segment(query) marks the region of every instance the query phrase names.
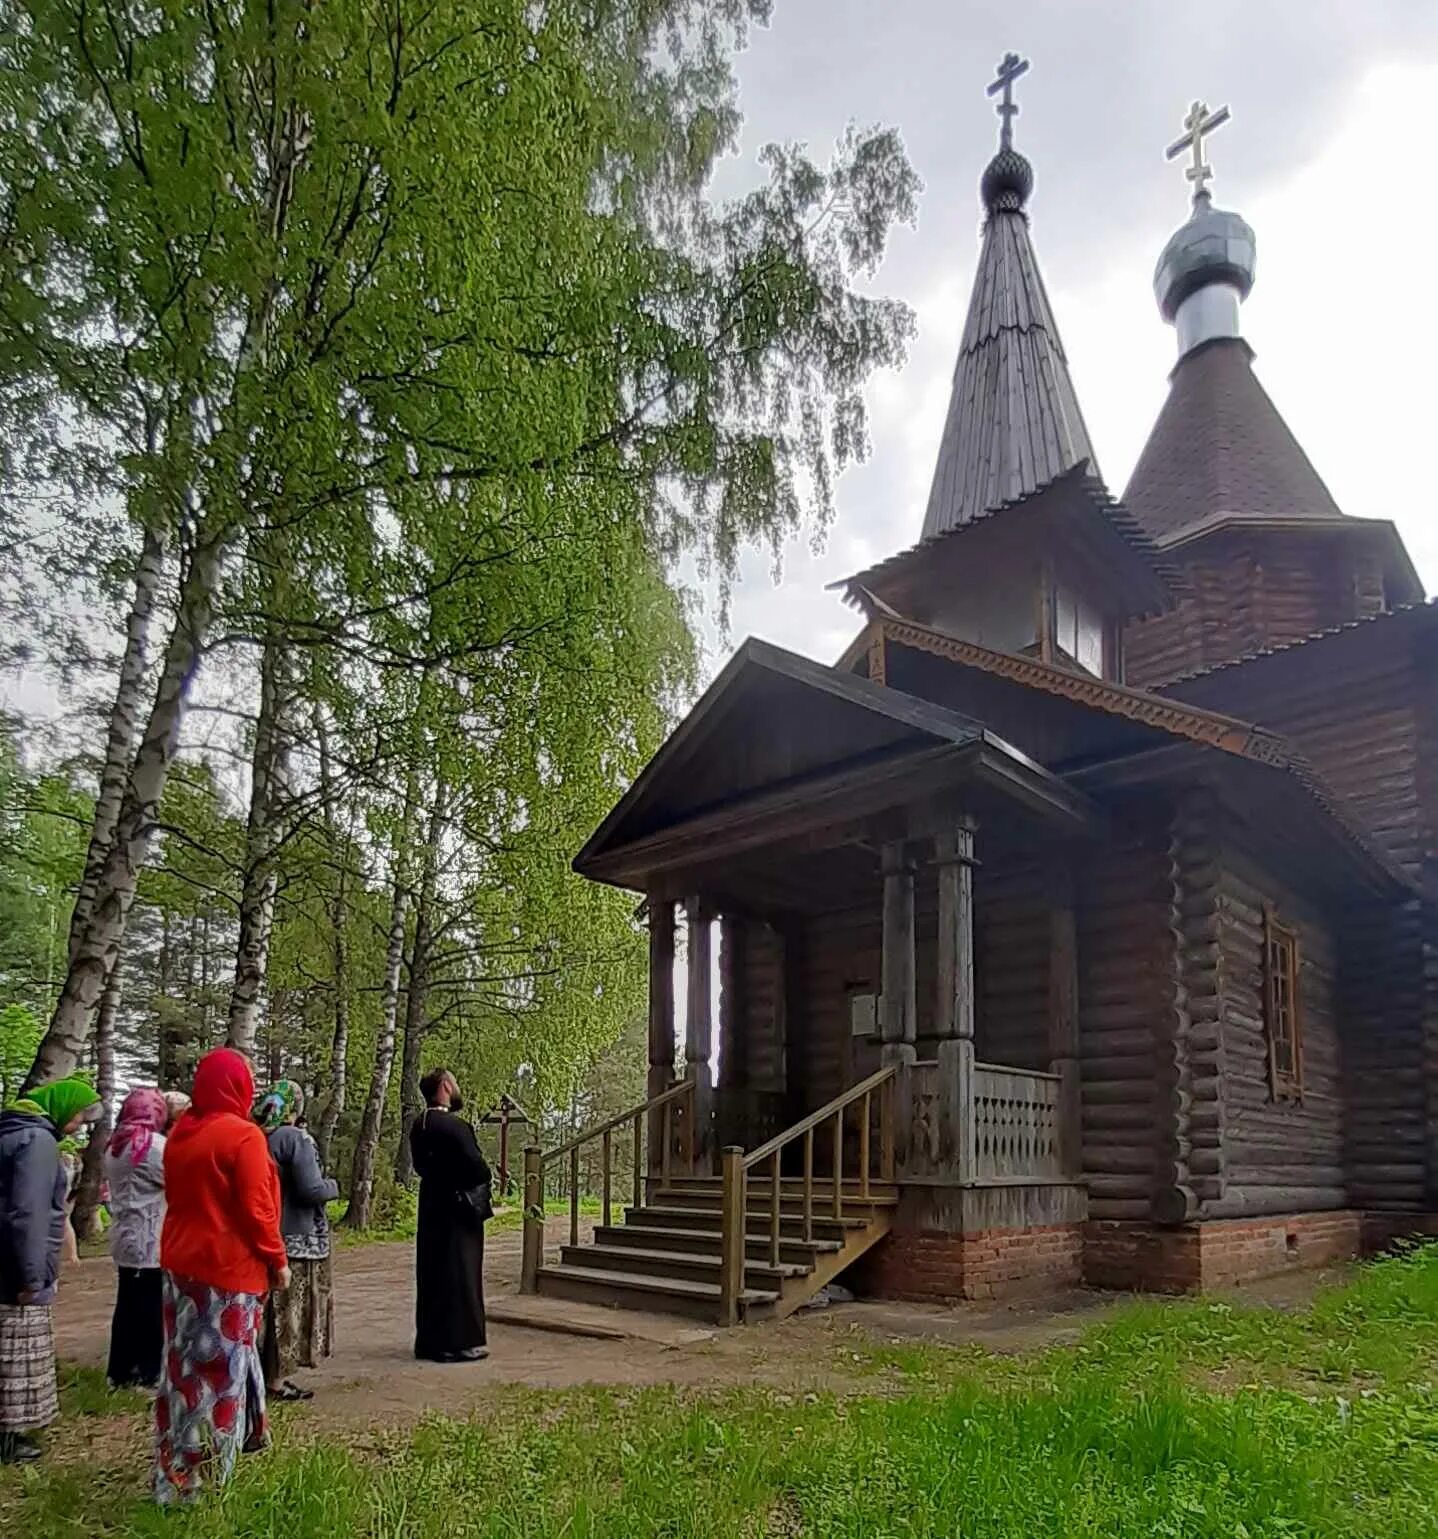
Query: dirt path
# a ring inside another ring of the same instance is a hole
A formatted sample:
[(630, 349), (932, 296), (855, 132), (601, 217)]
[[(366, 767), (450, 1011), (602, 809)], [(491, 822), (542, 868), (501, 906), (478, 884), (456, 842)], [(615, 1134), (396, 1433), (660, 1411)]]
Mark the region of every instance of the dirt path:
[[(335, 1260), (336, 1352), (320, 1369), (300, 1375), (317, 1399), (297, 1410), (305, 1418), (402, 1425), (433, 1411), (460, 1413), (479, 1407), (505, 1384), (557, 1389), (585, 1384), (640, 1385), (663, 1383), (712, 1387), (758, 1383), (796, 1391), (884, 1386), (855, 1365), (853, 1347), (865, 1343), (919, 1339), (1013, 1353), (1076, 1339), (1082, 1328), (1118, 1305), (1115, 1296), (1076, 1291), (1061, 1298), (1024, 1306), (964, 1305), (954, 1308), (854, 1303), (752, 1328), (708, 1334), (650, 1316), (651, 1335), (599, 1340), (495, 1322), (490, 1325), (491, 1359), (478, 1365), (440, 1365), (416, 1362), (412, 1355), (412, 1248), (407, 1244), (375, 1244), (337, 1251)], [(115, 1277), (107, 1259), (86, 1260), (64, 1277), (56, 1317), (57, 1354), (67, 1361), (104, 1366)], [(517, 1292), (521, 1239), (519, 1232), (492, 1234), (486, 1248), (486, 1291), (492, 1306), (499, 1308)], [(1252, 1300), (1289, 1307), (1310, 1293), (1316, 1278), (1308, 1273), (1298, 1288), (1276, 1289), (1267, 1300), (1261, 1284)], [(549, 1240), (567, 1239), (567, 1219), (551, 1220)], [(616, 1311), (608, 1318), (631, 1325), (634, 1318)]]

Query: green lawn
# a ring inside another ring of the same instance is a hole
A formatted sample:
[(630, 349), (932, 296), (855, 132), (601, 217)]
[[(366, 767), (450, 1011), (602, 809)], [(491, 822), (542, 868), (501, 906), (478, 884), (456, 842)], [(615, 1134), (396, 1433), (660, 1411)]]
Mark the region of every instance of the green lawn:
[[(752, 1388), (711, 1395), (666, 1389), (507, 1394), (469, 1423), (439, 1420), (361, 1447), (285, 1447), (247, 1464), (222, 1501), (175, 1519), (151, 1511), (128, 1483), (81, 1463), (0, 1483), (0, 1529), (36, 1536), (124, 1533), (196, 1536), (505, 1536), (628, 1539), (651, 1535), (766, 1539), (807, 1534), (872, 1539), (1115, 1536), (1385, 1536), (1438, 1536), (1438, 1247), (1366, 1267), (1353, 1284), (1321, 1294), (1312, 1309), (1294, 1316), (1203, 1301), (1137, 1304), (1087, 1332), (1078, 1344), (1019, 1359), (976, 1350), (832, 1343), (859, 1392), (819, 1396)], [(83, 1416), (94, 1390), (71, 1382), (67, 1409)]]

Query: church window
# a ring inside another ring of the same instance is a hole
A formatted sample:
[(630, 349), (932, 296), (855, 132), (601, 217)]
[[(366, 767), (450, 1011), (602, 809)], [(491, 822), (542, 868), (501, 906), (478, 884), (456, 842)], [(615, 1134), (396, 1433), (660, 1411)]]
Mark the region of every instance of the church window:
[(1269, 1054), (1270, 1087), (1273, 1100), (1298, 1100), (1302, 1098), (1302, 1045), (1300, 1007), (1300, 961), (1299, 938), (1295, 930), (1281, 923), (1271, 906), (1266, 906), (1264, 914), (1264, 1025)]
[(1101, 613), (1070, 589), (1058, 584), (1055, 593), (1055, 645), (1064, 657), (1097, 676), (1104, 675), (1104, 621)]

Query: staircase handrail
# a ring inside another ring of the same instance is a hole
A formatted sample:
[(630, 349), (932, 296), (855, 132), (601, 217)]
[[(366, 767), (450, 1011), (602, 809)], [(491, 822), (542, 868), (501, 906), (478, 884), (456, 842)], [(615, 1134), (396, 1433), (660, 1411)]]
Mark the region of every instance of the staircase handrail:
[(812, 1129), (817, 1129), (822, 1123), (893, 1078), (897, 1071), (894, 1065), (887, 1065), (849, 1088), (817, 1110), (744, 1155), (743, 1166), (747, 1172)]
[[(691, 1105), (688, 1160), (692, 1171), (693, 1153), (692, 1100), (696, 1086), (693, 1079), (682, 1079), (664, 1091), (588, 1129), (547, 1152), (534, 1145), (525, 1149), (521, 1293), (537, 1293), (544, 1243), (545, 1214), (544, 1175), (547, 1166), (565, 1155), (569, 1155), (570, 1245), (579, 1244), (579, 1156), (582, 1148), (598, 1139), (602, 1145), (602, 1221), (607, 1228), (612, 1220), (612, 1136), (615, 1129), (631, 1123), (633, 1139), (633, 1206), (642, 1206), (645, 1180), (644, 1135), (648, 1125), (651, 1162), (658, 1164), (661, 1181), (669, 1181), (673, 1152), (673, 1114), (678, 1102), (687, 1098)], [(653, 1155), (657, 1144), (658, 1160)]]
[(681, 1080), (664, 1092), (580, 1133), (568, 1141), (549, 1150), (542, 1151), (542, 1158), (546, 1164), (627, 1123), (632, 1123), (635, 1117), (656, 1109), (693, 1091), (694, 1085), (693, 1080)]
[(722, 1159), (721, 1255), (720, 1268), (720, 1324), (733, 1325), (740, 1319), (747, 1257), (749, 1172), (767, 1161), (769, 1168), (768, 1263), (776, 1269), (780, 1264), (782, 1228), (782, 1156), (784, 1149), (803, 1139), (801, 1230), (804, 1242), (812, 1243), (814, 1227), (814, 1143), (816, 1130), (827, 1121), (833, 1121), (831, 1192), (827, 1196), (832, 1220), (843, 1223), (845, 1114), (851, 1106), (859, 1106), (859, 1148), (855, 1198), (862, 1203), (870, 1200), (872, 1099), (879, 1095), (879, 1179), (892, 1181), (895, 1168), (893, 1098), (897, 1067), (888, 1064), (750, 1152), (734, 1147), (724, 1149)]

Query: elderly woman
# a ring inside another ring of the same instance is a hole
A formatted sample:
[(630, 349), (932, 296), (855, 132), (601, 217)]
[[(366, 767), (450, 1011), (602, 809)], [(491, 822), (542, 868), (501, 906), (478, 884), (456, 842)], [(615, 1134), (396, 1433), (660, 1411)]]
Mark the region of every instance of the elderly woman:
[(325, 1205), (338, 1197), (338, 1184), (324, 1175), (315, 1141), (299, 1123), (304, 1107), (303, 1091), (292, 1080), (279, 1080), (256, 1104), (254, 1118), (264, 1131), (279, 1173), (282, 1201), (281, 1228), (291, 1272), (290, 1287), (271, 1292), (266, 1309), (262, 1361), (268, 1394), (279, 1401), (309, 1400), (314, 1392), (297, 1386), (287, 1377), (298, 1367), (313, 1368), (333, 1351), (333, 1318), (329, 1228)]
[(165, 1348), (156, 1411), (155, 1498), (162, 1504), (193, 1500), (210, 1484), (228, 1481), (239, 1453), (263, 1448), (268, 1440), (264, 1383), (259, 1360), (259, 1338), (266, 1292), (289, 1287), (289, 1270), (280, 1231), (279, 1180), (264, 1136), (248, 1116), (254, 1099), (253, 1073), (244, 1054), (223, 1047), (207, 1054), (196, 1069), (192, 1104), (169, 1135), (164, 1158), (167, 1207), (161, 1238)]
[(0, 1114), (0, 1461), (29, 1463), (41, 1455), (32, 1433), (50, 1424), (59, 1413), (52, 1316), (67, 1221), (68, 1182), (60, 1161), (60, 1142), (101, 1116), (98, 1092), (77, 1077), (37, 1086)]
[(110, 1195), (110, 1251), (118, 1276), (117, 1298), (112, 1321), (107, 1377), (113, 1387), (157, 1385), (163, 1344), (160, 1240), (165, 1211), (164, 1176), (165, 1129), (170, 1120), (170, 1110), (160, 1090), (143, 1087), (132, 1090), (124, 1100), (104, 1157), (104, 1172)]

